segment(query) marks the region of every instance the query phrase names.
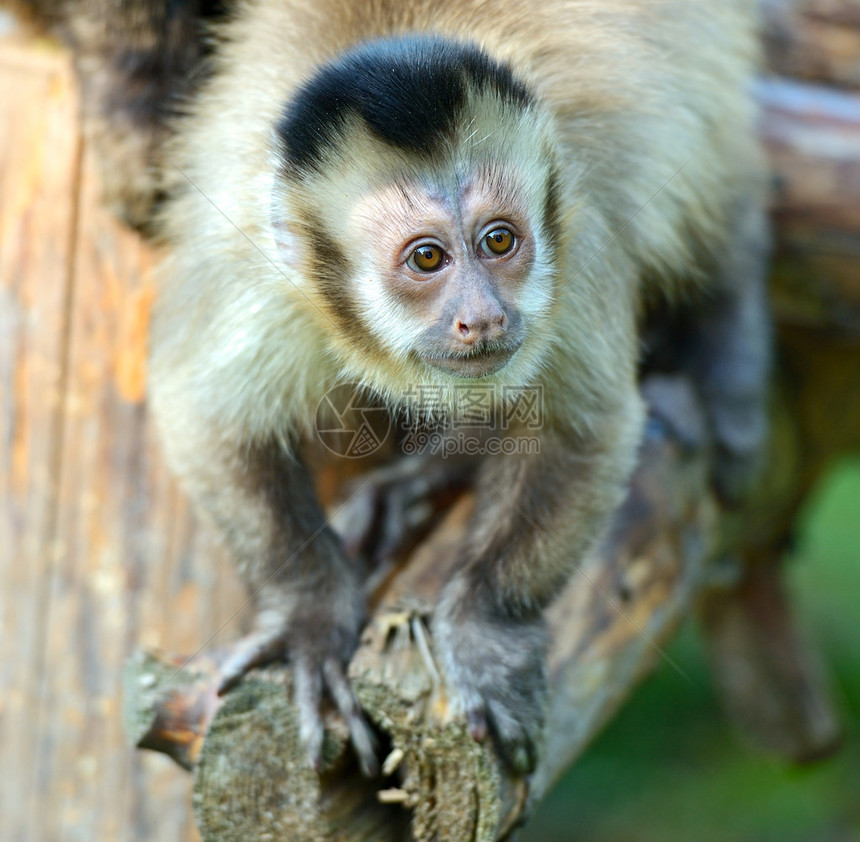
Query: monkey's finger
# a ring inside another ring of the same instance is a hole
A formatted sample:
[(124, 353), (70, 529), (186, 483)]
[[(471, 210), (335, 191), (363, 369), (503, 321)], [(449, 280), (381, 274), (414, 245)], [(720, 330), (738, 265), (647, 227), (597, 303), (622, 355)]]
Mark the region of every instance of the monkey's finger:
[(367, 723), (350, 687), (340, 662), (330, 658), (323, 663), (323, 673), (328, 691), (348, 726), (352, 743), (356, 753), (363, 774), (368, 777), (376, 777), (379, 773), (379, 765), (376, 750), (377, 746), (375, 736)]
[(355, 493), (333, 513), (329, 521), (331, 526), (340, 537), (345, 551), (349, 557), (356, 557), (368, 543), (373, 533), (378, 517), (377, 502), (373, 495), (359, 491)]
[(271, 661), (282, 655), (283, 648), (282, 635), (274, 634), (270, 631), (261, 631), (249, 635), (237, 642), (234, 650), (222, 665), (220, 671), (220, 681), (217, 689), (218, 695), (222, 695), (234, 686), (252, 668)]
[(537, 764), (537, 747), (528, 730), (509, 710), (505, 705), (495, 699), (488, 699), (489, 724), (497, 746), (504, 760), (515, 773), (525, 775), (533, 772)]
[(648, 434), (651, 435), (655, 432), (663, 437), (668, 434), (687, 452), (693, 453), (703, 448), (706, 437), (706, 422), (700, 406), (700, 401), (688, 379), (682, 377), (652, 374), (646, 377), (641, 384), (640, 391), (649, 408)]
[(486, 713), (485, 709), (482, 703), (480, 705), (474, 706), (467, 709), (466, 714), (467, 727), (472, 738), (478, 742), (482, 742), (486, 739), (488, 728)]
[(299, 722), (299, 736), (308, 754), (312, 765), (318, 772), (322, 763), (322, 750), (324, 730), (320, 709), (322, 701), (323, 681), (320, 672), (307, 658), (299, 657), (295, 662), (293, 671), (294, 685), (293, 701), (297, 711)]

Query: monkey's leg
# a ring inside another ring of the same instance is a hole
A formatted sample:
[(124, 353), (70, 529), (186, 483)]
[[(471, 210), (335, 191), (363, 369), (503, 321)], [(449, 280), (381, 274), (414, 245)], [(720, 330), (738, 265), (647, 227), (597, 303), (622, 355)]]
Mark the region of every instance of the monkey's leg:
[(334, 701), (347, 723), (363, 769), (371, 775), (376, 768), (372, 734), (362, 716), (346, 679), (346, 668), (356, 646), (365, 613), (359, 573), (344, 554), (338, 539), (330, 528), (313, 493), (313, 484), (302, 462), (275, 442), (234, 446), (201, 437), (188, 436), (188, 446), (177, 452), (181, 442), (166, 439), (174, 461), (197, 499), (221, 527), (259, 610), (254, 631), (235, 646), (235, 650), (222, 669), (222, 693), (252, 667), (277, 658), (287, 658), (293, 667), (294, 701), (298, 711), (301, 736), (315, 765), (321, 762), (323, 724), (320, 710), (325, 693)]
[(714, 274), (714, 291), (697, 311), (692, 328), (691, 360), (693, 379), (701, 396), (714, 447), (713, 476), (717, 492), (727, 503), (736, 503), (744, 498), (757, 472), (767, 433), (766, 404), (771, 345), (771, 331), (766, 292), (767, 261), (769, 252), (768, 230), (763, 208), (758, 200), (752, 198), (742, 204), (735, 215), (733, 235), (719, 259)]
[(462, 567), (444, 590), (434, 617), (433, 631), (440, 658), (473, 737), (480, 740), (490, 732), (507, 764), (517, 773), (526, 774), (535, 768), (543, 731), (546, 685), (544, 608), (577, 570), (581, 560), (601, 537), (608, 517), (619, 503), (641, 426), (641, 408), (631, 385), (627, 411), (614, 414), (599, 427), (607, 439), (586, 441), (568, 432), (543, 430), (539, 453), (498, 457), (486, 461), (478, 481), (476, 510)]
[(102, 176), (104, 199), (114, 213), (135, 227), (146, 227), (161, 191), (160, 146), (167, 132), (167, 124), (190, 89), (203, 52), (201, 0), (70, 0), (62, 4), (58, 29), (62, 38), (72, 48), (77, 74), (81, 84), (85, 133), (95, 146)]

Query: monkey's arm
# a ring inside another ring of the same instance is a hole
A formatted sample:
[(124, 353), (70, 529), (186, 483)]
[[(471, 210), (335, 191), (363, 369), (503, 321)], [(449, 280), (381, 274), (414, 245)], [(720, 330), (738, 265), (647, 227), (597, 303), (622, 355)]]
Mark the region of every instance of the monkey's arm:
[[(749, 188), (737, 188), (738, 199), (733, 203), (727, 242), (710, 261), (708, 286), (676, 313), (659, 312), (647, 330), (645, 344), (650, 350), (643, 364), (644, 374), (686, 371), (695, 387), (705, 415), (712, 453), (712, 478), (721, 502), (736, 506), (750, 493), (760, 465), (767, 432), (766, 410), (772, 334), (766, 284), (769, 247), (768, 226), (758, 188), (759, 176), (755, 170), (748, 177)], [(685, 431), (686, 419), (678, 416), (678, 408), (657, 389), (647, 387), (647, 398), (652, 411), (687, 445), (702, 446), (704, 441), (689, 441)]]
[(496, 457), (486, 461), (477, 486), (478, 503), (461, 568), (443, 592), (434, 620), (434, 634), (447, 675), (458, 693), (473, 737), (481, 739), (490, 732), (512, 769), (525, 774), (535, 767), (543, 725), (545, 686), (545, 632), (543, 611), (603, 533), (606, 519), (618, 504), (638, 437), (641, 413), (636, 391), (631, 385), (629, 409), (606, 419), (602, 437), (583, 438), (566, 429), (542, 430), (539, 453)]
[(346, 719), (360, 762), (369, 775), (376, 769), (372, 735), (363, 719), (346, 680), (346, 666), (356, 646), (364, 612), (359, 572), (346, 558), (315, 497), (311, 479), (301, 460), (276, 441), (235, 444), (232, 439), (220, 440), (211, 434), (194, 437), (186, 434), (187, 448), (174, 440), (168, 442), (173, 460), (193, 494), (222, 530), (258, 610), (254, 631), (238, 644), (229, 661), (222, 666), (221, 691), (226, 690), (254, 665), (286, 656), (294, 669), (294, 701), (299, 712), (301, 736), (315, 765), (321, 761), (323, 730), (320, 708), (324, 694), (330, 696)]

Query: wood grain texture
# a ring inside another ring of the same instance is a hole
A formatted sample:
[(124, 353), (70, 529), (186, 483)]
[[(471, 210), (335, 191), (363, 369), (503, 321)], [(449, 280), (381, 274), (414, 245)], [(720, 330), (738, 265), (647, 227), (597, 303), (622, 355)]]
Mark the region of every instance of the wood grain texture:
[(775, 72), (788, 77), (846, 88), (860, 89), (860, 4), (855, 0), (762, 0), (761, 4), (764, 14), (763, 34), (768, 66)]
[(142, 398), (146, 314), (151, 295), (152, 252), (101, 209), (91, 150), (84, 148), (77, 116), (77, 100), (68, 57), (50, 45), (11, 37), (0, 45), (0, 316), (0, 574), (0, 824), (0, 838), (28, 840), (177, 840), (198, 838), (189, 813), (189, 781), (162, 757), (132, 754), (120, 727), (120, 672), (127, 657), (139, 643), (194, 651), (215, 634), (234, 635), (243, 596), (230, 566), (194, 522), (187, 501), (168, 476), (157, 453)]
[(80, 136), (76, 129), (76, 99), (66, 57), (51, 51), (28, 49), (15, 43), (6, 48), (0, 68), (0, 88), (16, 95), (0, 97), (0, 193), (3, 197), (0, 219), (0, 436), (0, 497), (4, 502), (0, 518), (0, 586), (3, 596), (0, 641), (0, 774), (6, 783), (0, 790), (0, 820), (5, 838), (27, 838), (28, 823), (40, 813), (40, 795), (49, 785), (36, 746), (43, 711), (41, 705), (49, 669), (45, 620), (48, 613), (57, 552), (58, 474), (63, 438), (63, 395), (68, 372), (67, 356), (80, 157)]

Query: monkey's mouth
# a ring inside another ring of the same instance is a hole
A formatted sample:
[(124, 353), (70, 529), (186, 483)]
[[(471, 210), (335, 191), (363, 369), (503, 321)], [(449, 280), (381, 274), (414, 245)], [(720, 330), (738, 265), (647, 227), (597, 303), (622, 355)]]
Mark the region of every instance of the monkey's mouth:
[(486, 376), (497, 372), (504, 368), (520, 347), (520, 343), (512, 344), (483, 346), (472, 350), (465, 354), (451, 354), (436, 356), (422, 355), (423, 361), (435, 368), (460, 377), (475, 378)]

